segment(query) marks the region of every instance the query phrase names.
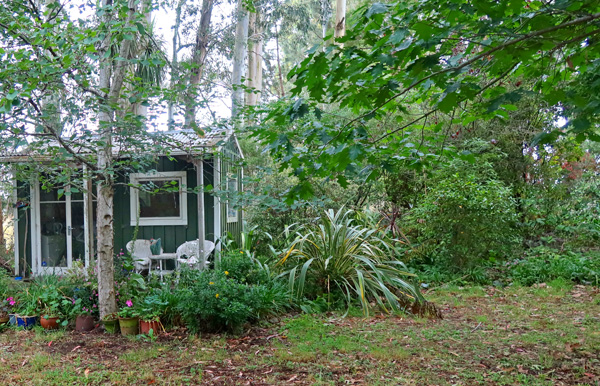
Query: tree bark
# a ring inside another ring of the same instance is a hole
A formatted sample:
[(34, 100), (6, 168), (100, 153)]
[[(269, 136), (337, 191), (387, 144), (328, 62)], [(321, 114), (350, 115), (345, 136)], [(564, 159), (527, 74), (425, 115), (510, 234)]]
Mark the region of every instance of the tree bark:
[(260, 20), (258, 10), (254, 13), (250, 14), (249, 19), (249, 30), (251, 31), (251, 35), (248, 39), (248, 74), (246, 82), (250, 91), (245, 94), (245, 102), (247, 106), (254, 106), (258, 103), (262, 89), (262, 74), (263, 34), (263, 29)]
[(275, 26), (276, 30), (276, 36), (275, 34), (276, 42), (276, 53), (278, 72), (280, 91), (280, 97), (285, 97), (284, 85), (283, 80), (282, 70), (280, 58), (280, 50), (278, 34), (277, 26)]
[[(98, 117), (99, 121), (100, 133), (104, 146), (98, 150), (98, 158), (97, 163), (101, 178), (98, 185), (97, 222), (97, 237), (98, 299), (100, 318), (117, 311), (114, 284), (114, 240), (113, 217), (114, 187), (113, 172), (112, 139), (113, 119), (116, 112), (113, 107), (118, 105), (119, 98), (123, 85), (128, 64), (125, 60), (116, 61), (113, 69), (112, 57), (105, 57), (103, 53), (109, 51), (111, 44), (111, 34), (107, 33), (100, 51), (99, 90), (109, 90), (108, 94), (101, 100)], [(132, 40), (123, 39), (119, 48), (119, 57), (127, 58), (131, 50)], [(136, 11), (136, 0), (128, 0), (129, 10), (125, 27), (131, 27)], [(110, 12), (106, 12), (102, 18), (109, 25), (111, 17)], [(102, 0), (103, 8), (111, 4), (111, 0)]]
[(331, 6), (329, 2), (331, 0), (321, 0), (321, 17), (322, 37), (324, 40), (327, 35), (327, 31), (329, 24), (329, 23), (331, 16)]
[(346, 0), (336, 0), (336, 21), (334, 34), (334, 38), (339, 38), (345, 36), (346, 26), (346, 22), (345, 24), (346, 16)]
[[(176, 17), (174, 26), (174, 30), (172, 46), (172, 59), (171, 63), (170, 84), (170, 91), (174, 93), (174, 88), (178, 81), (179, 74), (178, 61), (178, 45), (179, 29), (181, 25), (181, 15), (183, 6), (186, 0), (180, 0), (177, 4), (176, 10)], [(174, 105), (173, 96), (171, 96), (168, 105), (168, 124), (171, 128), (174, 123)]]
[(210, 25), (214, 0), (204, 0), (202, 6), (200, 24), (197, 31), (196, 40), (192, 61), (192, 69), (189, 83), (185, 114), (185, 126), (187, 127), (195, 125), (196, 99), (197, 89), (203, 73), (204, 64), (208, 51), (208, 47), (210, 36)]
[(4, 217), (2, 197), (0, 197), (0, 253), (4, 253), (6, 250), (5, 243), (4, 230), (4, 226), (3, 221), (4, 223)]
[(243, 105), (243, 101), (244, 93), (242, 87), (242, 78), (244, 75), (244, 70), (247, 47), (248, 33), (249, 15), (243, 4), (243, 0), (238, 0), (236, 11), (236, 17), (237, 21), (235, 37), (235, 41), (233, 61), (232, 82), (232, 117), (237, 117)]

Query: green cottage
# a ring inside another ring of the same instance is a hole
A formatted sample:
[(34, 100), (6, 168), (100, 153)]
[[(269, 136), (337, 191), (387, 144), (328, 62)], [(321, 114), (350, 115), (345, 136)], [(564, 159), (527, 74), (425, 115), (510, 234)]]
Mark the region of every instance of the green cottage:
[[(180, 246), (189, 241), (200, 240), (199, 246), (206, 240), (213, 242), (219, 251), (221, 238), (228, 234), (239, 240), (243, 225), (243, 212), (225, 198), (230, 194), (242, 190), (243, 169), (240, 164), (243, 157), (239, 144), (231, 129), (208, 130), (202, 137), (192, 130), (176, 130), (156, 133), (151, 139), (160, 138), (163, 148), (169, 148), (168, 154), (152, 154), (152, 164), (144, 170), (120, 173), (116, 181), (114, 201), (114, 253), (125, 252), (127, 243), (131, 241), (138, 230), (136, 240), (161, 239), (161, 246), (165, 254), (174, 254)], [(14, 253), (15, 275), (23, 277), (65, 272), (77, 262), (89, 267), (95, 256), (96, 212), (95, 185), (89, 180), (82, 181), (87, 188), (67, 193), (71, 187), (67, 185), (45, 189), (35, 173), (20, 173), (23, 168), (36, 169), (36, 164), (44, 163), (44, 157), (34, 157), (22, 150), (0, 154), (0, 162), (13, 166), (13, 185)], [(196, 190), (209, 186), (220, 191), (219, 195), (206, 192), (197, 195)], [(174, 269), (174, 262), (166, 261), (167, 268)], [(73, 168), (85, 169), (73, 160)], [(115, 159), (119, 157), (116, 148)], [(169, 185), (167, 190), (159, 189)]]

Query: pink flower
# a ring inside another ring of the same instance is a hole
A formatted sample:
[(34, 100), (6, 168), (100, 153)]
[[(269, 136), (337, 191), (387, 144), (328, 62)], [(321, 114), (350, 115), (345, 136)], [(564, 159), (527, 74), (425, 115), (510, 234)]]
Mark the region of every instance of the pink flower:
[(128, 300), (127, 299), (126, 304), (128, 307), (132, 307), (133, 306), (133, 302), (130, 300)]

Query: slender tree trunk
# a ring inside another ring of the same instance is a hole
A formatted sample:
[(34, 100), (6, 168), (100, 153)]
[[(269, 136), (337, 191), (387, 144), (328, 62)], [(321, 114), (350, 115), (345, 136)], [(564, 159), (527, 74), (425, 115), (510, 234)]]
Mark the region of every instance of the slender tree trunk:
[(235, 41), (233, 61), (232, 82), (232, 117), (236, 117), (243, 106), (243, 101), (244, 93), (242, 87), (242, 78), (244, 75), (244, 69), (247, 47), (248, 33), (249, 15), (243, 4), (243, 0), (238, 0), (236, 11), (236, 17), (237, 21), (235, 37)]
[(245, 98), (245, 102), (247, 106), (254, 106), (258, 103), (262, 89), (262, 64), (263, 42), (262, 26), (260, 20), (258, 10), (254, 13), (250, 14), (249, 21), (249, 31), (251, 31), (251, 35), (248, 39), (248, 67), (247, 86), (251, 91), (246, 93)]
[(275, 34), (276, 44), (276, 56), (277, 62), (278, 72), (280, 91), (280, 95), (278, 95), (282, 98), (286, 96), (285, 95), (283, 80), (282, 70), (280, 58), (280, 48), (279, 43), (277, 26), (275, 26), (276, 30), (276, 36)]
[[(112, 138), (113, 120), (115, 113), (113, 106), (118, 106), (118, 102), (124, 81), (128, 63), (124, 60), (116, 61), (113, 68), (111, 58), (102, 54), (110, 49), (111, 43), (111, 34), (107, 33), (100, 51), (99, 90), (110, 90), (101, 102), (98, 116), (101, 136), (105, 146), (98, 150), (98, 156), (97, 165), (102, 177), (98, 185), (97, 222), (97, 230), (98, 256), (97, 260), (98, 274), (98, 301), (101, 318), (117, 311), (114, 284), (114, 245), (113, 212), (114, 192), (112, 144)], [(127, 58), (131, 50), (132, 40), (123, 39), (119, 48), (119, 57)], [(128, 17), (124, 27), (131, 27), (136, 11), (136, 0), (129, 0), (129, 5)], [(102, 18), (109, 25), (111, 20), (111, 13), (106, 11)], [(102, 0), (103, 8), (111, 4), (111, 0)]]
[(6, 250), (5, 243), (4, 230), (4, 226), (3, 221), (4, 223), (4, 217), (2, 197), (0, 195), (0, 253), (4, 253)]
[[(178, 43), (179, 31), (181, 24), (181, 16), (182, 10), (185, 0), (180, 0), (177, 5), (176, 10), (176, 17), (174, 26), (174, 30), (172, 46), (172, 57), (170, 79), (170, 90), (173, 94), (174, 88), (178, 81), (179, 74), (178, 70)], [(168, 105), (168, 124), (171, 128), (174, 123), (174, 107), (173, 96), (171, 96)]]
[(204, 64), (208, 51), (208, 47), (210, 36), (210, 25), (214, 0), (203, 0), (200, 23), (197, 33), (195, 46), (192, 61), (192, 69), (189, 83), (188, 94), (186, 102), (185, 119), (185, 126), (187, 127), (195, 125), (196, 97), (198, 86), (203, 73)]
[(336, 0), (336, 18), (334, 36), (335, 38), (339, 38), (344, 36), (346, 31), (346, 22), (345, 24), (346, 16), (346, 0)]
[(329, 2), (331, 0), (321, 0), (321, 21), (322, 33), (322, 37), (324, 40), (327, 34), (327, 30), (329, 25), (329, 21), (331, 17), (331, 6)]

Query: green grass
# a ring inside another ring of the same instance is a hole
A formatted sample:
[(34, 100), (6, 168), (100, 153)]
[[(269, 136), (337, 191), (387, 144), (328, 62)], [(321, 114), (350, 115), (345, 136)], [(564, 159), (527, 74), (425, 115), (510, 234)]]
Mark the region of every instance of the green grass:
[(0, 334), (0, 380), (3, 384), (42, 385), (120, 385), (273, 384), (339, 385), (343, 384), (394, 385), (597, 385), (600, 380), (600, 322), (599, 291), (591, 287), (575, 286), (556, 280), (546, 287), (497, 289), (480, 287), (462, 288), (453, 286), (429, 292), (428, 297), (443, 310), (444, 320), (436, 321), (403, 315), (363, 317), (355, 313), (345, 318), (336, 313), (291, 316), (274, 325), (257, 326), (242, 336), (218, 335), (189, 336), (179, 333), (160, 337), (154, 342), (97, 334), (86, 335), (62, 331), (55, 332), (6, 330)]

